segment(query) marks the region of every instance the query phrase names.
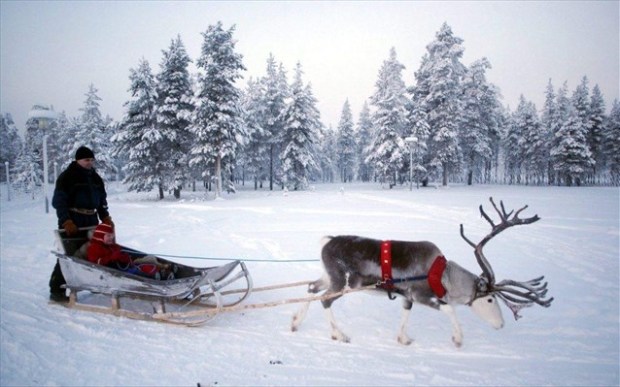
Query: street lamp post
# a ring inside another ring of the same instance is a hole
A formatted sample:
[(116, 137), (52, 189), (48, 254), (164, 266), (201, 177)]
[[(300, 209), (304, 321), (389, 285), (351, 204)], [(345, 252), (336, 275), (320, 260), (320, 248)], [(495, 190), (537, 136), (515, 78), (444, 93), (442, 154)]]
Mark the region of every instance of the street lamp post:
[[(413, 145), (418, 143), (418, 138), (414, 136), (410, 136), (410, 137), (405, 138), (405, 142), (409, 144), (410, 156), (410, 166), (409, 171), (410, 187), (410, 191), (412, 190), (413, 178)], [(417, 185), (416, 183), (416, 187), (418, 187)]]

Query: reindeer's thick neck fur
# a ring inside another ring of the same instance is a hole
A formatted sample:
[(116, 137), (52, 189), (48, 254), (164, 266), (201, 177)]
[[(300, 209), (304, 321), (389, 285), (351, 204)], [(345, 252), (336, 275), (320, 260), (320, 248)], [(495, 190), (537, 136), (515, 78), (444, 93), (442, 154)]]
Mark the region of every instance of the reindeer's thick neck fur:
[(475, 296), (477, 276), (468, 271), (453, 261), (449, 261), (442, 277), (442, 283), (446, 289), (447, 293), (446, 302), (453, 304), (466, 304), (471, 302)]

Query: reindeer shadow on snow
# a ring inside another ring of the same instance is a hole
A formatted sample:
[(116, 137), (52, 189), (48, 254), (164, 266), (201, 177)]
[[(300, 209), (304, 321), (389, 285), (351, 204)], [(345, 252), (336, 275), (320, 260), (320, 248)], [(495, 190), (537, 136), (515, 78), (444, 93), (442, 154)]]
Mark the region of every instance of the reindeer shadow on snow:
[[(309, 284), (308, 293), (324, 292), (321, 299), (331, 330), (332, 339), (344, 342), (351, 341), (337, 326), (331, 308), (333, 302), (344, 294), (347, 289), (366, 288), (376, 288), (387, 293), (390, 299), (394, 299), (393, 293), (403, 297), (403, 310), (396, 341), (407, 346), (412, 342), (406, 331), (409, 316), (414, 302), (447, 313), (452, 325), (452, 340), (457, 347), (462, 346), (463, 336), (454, 308), (458, 305), (467, 305), (482, 319), (496, 329), (503, 328), (504, 322), (498, 299), (502, 301), (513, 313), (515, 320), (521, 317), (519, 311), (534, 304), (549, 307), (554, 298), (546, 298), (547, 286), (543, 276), (527, 281), (504, 280), (497, 283), (492, 267), (483, 252), (483, 247), (494, 237), (509, 227), (534, 223), (540, 219), (537, 215), (522, 219), (518, 217), (528, 206), (507, 213), (501, 200), (498, 207), (491, 197), (490, 202), (500, 218), (498, 225), (488, 216), (481, 205), (479, 209), (481, 214), (491, 226), (491, 232), (476, 244), (465, 236), (463, 225), (460, 225), (460, 235), (474, 250), (474, 254), (482, 272), (478, 277), (452, 261), (447, 261), (441, 251), (434, 243), (427, 241), (384, 241), (356, 236), (325, 237), (321, 255), (325, 271), (323, 277)], [(304, 304), (293, 316), (291, 330), (295, 333), (303, 321), (309, 308), (310, 302)]]

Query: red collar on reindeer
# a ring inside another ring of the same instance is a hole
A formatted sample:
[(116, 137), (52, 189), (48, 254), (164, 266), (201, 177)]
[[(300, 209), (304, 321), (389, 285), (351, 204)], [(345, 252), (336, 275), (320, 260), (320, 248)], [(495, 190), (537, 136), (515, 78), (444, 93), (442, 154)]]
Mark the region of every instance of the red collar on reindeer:
[(427, 279), (429, 285), (434, 294), (439, 298), (443, 298), (447, 292), (441, 282), (442, 275), (445, 270), (448, 262), (444, 256), (438, 256), (433, 262), (427, 275), (409, 278), (394, 280), (392, 277), (392, 242), (388, 240), (389, 241), (382, 241), (381, 246), (380, 258), (383, 288), (389, 291), (393, 290), (395, 282), (400, 282)]
[(447, 259), (443, 256), (438, 256), (434, 261), (429, 270), (428, 277), (428, 283), (435, 295), (439, 298), (443, 298), (447, 292), (441, 282), (441, 279), (447, 265)]

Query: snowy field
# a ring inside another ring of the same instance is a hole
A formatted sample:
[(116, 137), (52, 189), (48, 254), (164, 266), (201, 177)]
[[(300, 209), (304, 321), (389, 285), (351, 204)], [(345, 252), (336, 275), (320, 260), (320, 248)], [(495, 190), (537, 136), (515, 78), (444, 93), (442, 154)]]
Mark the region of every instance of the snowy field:
[[(464, 223), (467, 235), (477, 241), (490, 230), (478, 213), (478, 204), (488, 205), (488, 196), (503, 200), (510, 209), (530, 204), (523, 217), (538, 215), (543, 219), (536, 224), (511, 228), (492, 240), (485, 250), (499, 279), (527, 280), (545, 274), (555, 303), (547, 309), (536, 306), (522, 311), (523, 318), (516, 322), (504, 307), (505, 328), (496, 331), (464, 307), (456, 308), (465, 334), (462, 348), (453, 346), (448, 316), (427, 308), (414, 306), (408, 330), (414, 341), (409, 347), (395, 342), (402, 302), (367, 293), (352, 293), (334, 303), (333, 312), (343, 331), (353, 339), (347, 344), (330, 340), (328, 325), (319, 302), (312, 304), (299, 332), (290, 332), (291, 318), (299, 304), (221, 314), (203, 327), (189, 328), (77, 311), (48, 304), (48, 279), (54, 264), (52, 230), (57, 225), (54, 212), (45, 215), (43, 199), (15, 198), (8, 203), (5, 186), (0, 186), (1, 228), (1, 343), (0, 385), (152, 386), (306, 385), (310, 386), (423, 385), (548, 385), (619, 385), (619, 188), (593, 188), (485, 186), (389, 190), (373, 184), (365, 185), (318, 185), (311, 191), (290, 193), (244, 190), (218, 201), (202, 193), (183, 192), (183, 201), (157, 201), (154, 194), (127, 193), (115, 182), (108, 187), (111, 215), (117, 225), (118, 242), (147, 252), (192, 257), (245, 258), (256, 287), (318, 278), (322, 271), (319, 256), (322, 235), (353, 234), (385, 239), (432, 240), (442, 249), (446, 257), (479, 274), (472, 249), (459, 237), (459, 223)], [(245, 302), (252, 303), (306, 296), (304, 287), (255, 293)], [(182, 263), (210, 266), (224, 262), (183, 258)]]

